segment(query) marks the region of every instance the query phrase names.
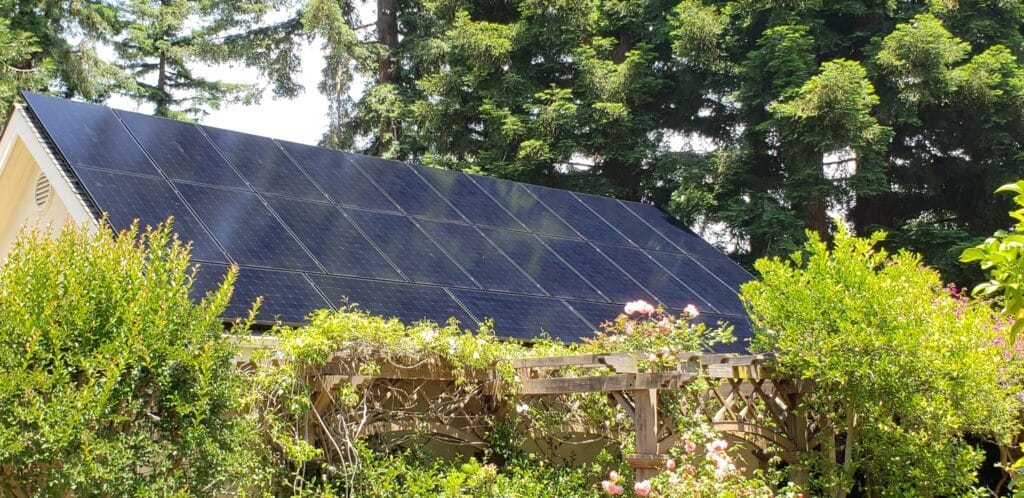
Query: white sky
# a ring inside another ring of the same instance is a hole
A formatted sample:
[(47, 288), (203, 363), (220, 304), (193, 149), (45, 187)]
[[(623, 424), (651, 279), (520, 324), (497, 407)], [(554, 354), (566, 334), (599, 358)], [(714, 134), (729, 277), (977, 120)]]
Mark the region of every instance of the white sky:
[[(228, 105), (211, 112), (200, 120), (201, 124), (296, 142), (314, 145), (318, 142), (328, 125), (327, 108), (327, 99), (318, 92), (317, 85), (321, 78), (321, 70), (324, 63), (319, 41), (315, 41), (303, 48), (301, 72), (298, 79), (306, 88), (301, 95), (293, 99), (274, 99), (270, 91), (265, 91), (262, 99), (254, 105)], [(194, 67), (196, 74), (213, 79), (219, 79), (227, 82), (256, 83), (266, 86), (255, 70), (236, 66), (218, 65), (204, 68)], [(146, 106), (140, 106), (127, 97), (115, 96), (107, 103), (113, 107), (149, 113), (153, 110)]]

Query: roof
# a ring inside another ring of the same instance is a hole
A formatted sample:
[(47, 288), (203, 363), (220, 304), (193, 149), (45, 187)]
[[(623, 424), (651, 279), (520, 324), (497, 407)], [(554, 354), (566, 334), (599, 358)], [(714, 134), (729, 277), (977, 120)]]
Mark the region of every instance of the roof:
[(704, 321), (734, 323), (738, 338), (749, 338), (751, 331), (736, 289), (752, 276), (712, 246), (655, 206), (346, 153), (26, 92), (27, 107), (68, 176), (87, 197), (96, 214), (105, 213), (115, 229), (127, 228), (135, 219), (152, 226), (174, 215), (176, 232), (193, 245), (192, 258), (202, 265), (195, 287), (199, 293), (214, 287), (229, 264), (238, 263), (240, 271), (226, 319), (244, 316), (255, 297), (264, 296), (260, 319), (299, 323), (313, 309), (334, 308), (346, 300), (372, 312), (409, 322), (426, 319), (442, 322), (452, 317), (469, 326), (492, 317), (498, 335), (529, 340), (542, 332), (569, 342), (590, 335), (597, 325), (620, 314), (624, 303), (637, 299), (660, 303), (673, 312), (695, 303)]

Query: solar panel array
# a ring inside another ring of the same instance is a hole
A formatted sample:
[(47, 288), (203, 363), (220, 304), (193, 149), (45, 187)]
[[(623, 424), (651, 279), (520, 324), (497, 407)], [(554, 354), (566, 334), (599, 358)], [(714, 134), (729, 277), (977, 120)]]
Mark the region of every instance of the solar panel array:
[(173, 215), (178, 233), (193, 244), (193, 258), (203, 264), (196, 286), (200, 292), (214, 287), (230, 262), (238, 263), (240, 272), (227, 318), (243, 316), (256, 296), (263, 296), (262, 319), (300, 322), (313, 309), (337, 307), (344, 299), (372, 312), (408, 321), (457, 319), (467, 326), (491, 317), (500, 336), (534, 338), (543, 330), (555, 338), (572, 341), (590, 334), (601, 322), (614, 318), (627, 300), (644, 299), (677, 311), (690, 303), (699, 306), (704, 322), (733, 322), (739, 337), (751, 335), (736, 289), (751, 276), (687, 228), (654, 206), (373, 158), (28, 93), (29, 108), (98, 209), (108, 214), (110, 223), (119, 230), (139, 218), (142, 224), (156, 224)]

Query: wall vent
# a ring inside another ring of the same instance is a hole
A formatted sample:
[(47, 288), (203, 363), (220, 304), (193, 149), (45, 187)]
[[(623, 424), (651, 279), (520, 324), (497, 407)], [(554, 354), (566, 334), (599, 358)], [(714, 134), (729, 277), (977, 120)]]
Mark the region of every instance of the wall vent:
[(52, 188), (50, 183), (44, 174), (40, 173), (35, 183), (34, 192), (34, 199), (35, 205), (38, 210), (43, 210), (48, 207), (52, 193)]

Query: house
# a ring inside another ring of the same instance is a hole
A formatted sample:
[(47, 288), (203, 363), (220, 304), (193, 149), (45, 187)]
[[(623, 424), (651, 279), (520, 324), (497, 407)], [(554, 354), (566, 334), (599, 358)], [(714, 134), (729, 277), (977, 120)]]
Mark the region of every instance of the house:
[(264, 296), (261, 322), (301, 323), (308, 312), (349, 302), (375, 313), (408, 321), (457, 319), (468, 327), (490, 317), (499, 335), (529, 340), (542, 332), (569, 342), (588, 336), (601, 323), (617, 316), (627, 301), (643, 299), (677, 311), (692, 303), (701, 310), (700, 321), (733, 323), (739, 342), (725, 349), (741, 350), (752, 333), (736, 289), (751, 276), (719, 251), (659, 209), (649, 205), (396, 162), (39, 95), (25, 93), (26, 105), (16, 107), (0, 140), (0, 259), (24, 225), (100, 222), (105, 218), (117, 230), (136, 220), (152, 226), (173, 215), (178, 235), (192, 242), (192, 258), (201, 265), (195, 287), (199, 293), (214, 286), (232, 262), (241, 268), (226, 320), (245, 315), (255, 297)]

